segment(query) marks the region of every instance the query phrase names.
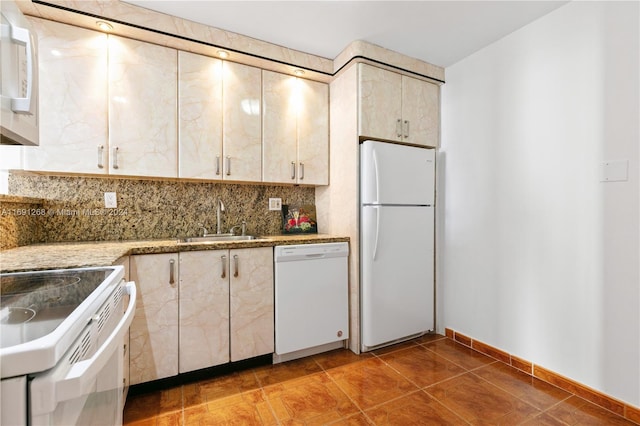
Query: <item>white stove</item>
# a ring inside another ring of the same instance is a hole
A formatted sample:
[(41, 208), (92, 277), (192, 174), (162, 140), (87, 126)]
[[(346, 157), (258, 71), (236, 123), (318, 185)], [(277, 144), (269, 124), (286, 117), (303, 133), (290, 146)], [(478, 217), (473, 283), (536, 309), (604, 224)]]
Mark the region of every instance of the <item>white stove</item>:
[[(121, 424), (123, 407), (122, 388), (122, 342), (134, 315), (136, 292), (134, 283), (125, 283), (123, 266), (0, 274), (0, 369), (2, 381), (2, 402), (0, 414), (0, 424), (15, 424), (79, 425), (96, 418), (111, 424)], [(126, 311), (124, 307), (127, 294), (129, 298)]]

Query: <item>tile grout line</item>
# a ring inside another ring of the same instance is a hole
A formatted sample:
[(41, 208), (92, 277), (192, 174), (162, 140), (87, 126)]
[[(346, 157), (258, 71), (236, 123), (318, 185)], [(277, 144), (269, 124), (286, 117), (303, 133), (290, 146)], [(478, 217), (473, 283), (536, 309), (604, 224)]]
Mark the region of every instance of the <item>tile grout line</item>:
[[(407, 350), (412, 349), (412, 347), (400, 349), (396, 351), (392, 351), (381, 355), (373, 354), (388, 366), (407, 380), (418, 387), (418, 390), (403, 396), (395, 398), (382, 404), (378, 404), (376, 407), (412, 394), (418, 392), (422, 392), (426, 394), (440, 405), (470, 426), (472, 424), (459, 414), (454, 411), (433, 395), (426, 390), (428, 388), (464, 375), (471, 373), (471, 370), (457, 364), (450, 360), (427, 348), (425, 343), (418, 343), (417, 346), (421, 346), (437, 356), (442, 358), (460, 368), (464, 371), (451, 377), (439, 381), (423, 387), (414, 382), (380, 357), (382, 356)], [(433, 341), (443, 340), (441, 339), (437, 339)]]
[(256, 373), (256, 368), (251, 368), (251, 374), (252, 372), (254, 378), (258, 384), (260, 388), (261, 394), (263, 397), (268, 406), (272, 416), (278, 426), (281, 424), (280, 420), (276, 414), (274, 409), (267, 395), (261, 380), (260, 379)]
[[(526, 421), (530, 420), (546, 412), (550, 408), (544, 409), (540, 409), (512, 392), (489, 380), (472, 372), (469, 372), (479, 379), (504, 392), (538, 411), (538, 413), (534, 416), (525, 420)], [(557, 405), (566, 400), (572, 396), (571, 393), (569, 397), (564, 398), (560, 401), (558, 401), (552, 405), (552, 407)], [(480, 370), (476, 369), (475, 371)]]
[[(457, 366), (470, 372), (483, 368), (489, 365), (495, 364), (495, 363), (500, 361), (490, 356), (465, 345), (461, 345), (468, 349), (474, 350), (474, 351), (479, 353), (492, 359), (493, 361), (476, 367), (470, 368), (465, 367), (456, 362), (455, 360), (451, 359), (445, 355), (441, 354), (430, 348), (425, 344), (421, 344), (421, 345), (436, 355), (452, 363)], [(459, 343), (454, 341), (453, 341), (455, 343)]]
[[(616, 416), (635, 424), (640, 424), (626, 415), (628, 407), (635, 408), (630, 405), (580, 383), (533, 363), (477, 340), (448, 328), (445, 328), (445, 336), (452, 341), (465, 347), (492, 358), (496, 361), (522, 372), (532, 377), (559, 388), (606, 411)], [(545, 371), (564, 382), (568, 381), (570, 383), (583, 388), (586, 392), (609, 401), (621, 404), (623, 407), (623, 414), (618, 413), (594, 401), (579, 395), (570, 389), (567, 385), (561, 386), (535, 374), (536, 367)], [(473, 342), (477, 342), (479, 345), (503, 354), (509, 357), (510, 362), (508, 363), (478, 349), (473, 347)], [(520, 361), (524, 361), (531, 365), (531, 372), (526, 371), (513, 365), (513, 359), (514, 357)], [(464, 343), (468, 341), (469, 344)]]
[[(393, 354), (407, 350), (413, 349), (413, 347), (402, 348), (395, 351), (388, 352), (380, 355), (373, 353), (377, 358), (402, 377), (418, 387), (418, 391), (424, 392), (445, 408), (467, 423), (471, 424), (457, 413), (444, 404), (432, 394), (428, 392), (427, 388), (449, 381), (467, 374), (471, 374), (492, 386), (504, 392), (531, 407), (538, 411), (535, 415), (522, 421), (529, 421), (545, 413), (548, 409), (573, 396), (572, 392), (568, 397), (562, 399), (546, 409), (541, 409), (524, 400), (510, 391), (474, 373), (479, 370), (495, 364), (500, 361), (467, 345), (462, 345), (468, 348), (493, 359), (493, 362), (472, 368), (467, 368), (427, 347), (429, 342), (417, 343), (417, 346), (421, 346), (437, 356), (455, 365), (465, 371), (442, 380), (432, 383), (427, 386), (422, 387), (387, 362), (382, 357), (386, 355)], [(412, 394), (417, 392), (411, 392), (407, 394), (393, 399), (377, 405), (377, 407)], [(436, 339), (435, 341), (446, 339), (446, 336), (442, 339)], [(552, 384), (553, 387), (558, 387)], [(453, 343), (460, 343), (455, 341)]]
[[(331, 374), (329, 374), (328, 370), (318, 363), (314, 357), (314, 360), (320, 367), (327, 376), (336, 386), (354, 405), (370, 424), (375, 425), (375, 423), (356, 402), (334, 379)], [(366, 359), (362, 359), (364, 360), (359, 360), (353, 363), (346, 364), (338, 367), (330, 368), (329, 370), (338, 368), (343, 367), (346, 365), (358, 363), (368, 360)], [(343, 419), (337, 420), (339, 421)]]
[[(370, 410), (378, 408), (390, 403), (420, 392), (424, 393), (435, 401), (444, 408), (469, 425), (471, 424), (457, 413), (445, 405), (439, 400), (426, 391), (426, 387), (422, 387), (396, 369), (391, 365), (381, 358), (382, 356), (400, 352), (406, 350), (413, 349), (422, 345), (417, 343), (414, 347), (401, 348), (397, 350), (384, 353), (380, 355), (372, 352), (372, 358), (376, 358), (406, 380), (415, 386), (416, 386), (416, 389), (407, 393), (372, 406), (366, 410)], [(375, 425), (375, 423), (360, 406), (347, 395), (348, 398), (354, 402), (354, 403), (371, 423)], [(465, 368), (461, 367), (465, 371), (453, 377), (431, 384), (429, 387), (453, 378), (458, 377), (469, 372)], [(331, 375), (327, 374), (330, 378), (342, 392), (346, 394), (336, 381), (334, 381)]]
[[(382, 362), (405, 379), (416, 386), (419, 390), (423, 390), (428, 387), (436, 385), (461, 376), (470, 372), (471, 371), (461, 366), (455, 365), (461, 368), (466, 371), (463, 372), (439, 381), (432, 383), (427, 386), (421, 386), (417, 383), (416, 383), (410, 378), (405, 375), (383, 359), (379, 358)], [(411, 348), (405, 348), (400, 350), (389, 353), (396, 353), (404, 350), (413, 349)], [(388, 355), (388, 353), (382, 355)], [(446, 360), (443, 356), (442, 358)]]

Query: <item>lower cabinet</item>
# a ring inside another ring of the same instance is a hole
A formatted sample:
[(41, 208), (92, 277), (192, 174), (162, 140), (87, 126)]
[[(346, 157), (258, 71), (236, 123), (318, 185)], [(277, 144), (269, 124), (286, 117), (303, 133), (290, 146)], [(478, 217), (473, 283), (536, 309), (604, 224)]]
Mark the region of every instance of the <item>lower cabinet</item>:
[(178, 293), (178, 253), (165, 254), (137, 255), (130, 256), (130, 277), (136, 284), (138, 291), (135, 315), (130, 327), (130, 384), (133, 385), (167, 377), (178, 375)]
[(212, 250), (210, 251), (197, 251), (180, 253), (180, 291), (181, 295), (179, 304), (179, 372), (183, 373), (229, 362), (229, 255), (228, 250)]
[(274, 352), (274, 290), (273, 267), (273, 251), (272, 247), (253, 249), (229, 250), (230, 270), (230, 356), (232, 362)]
[(274, 349), (273, 251), (271, 247), (243, 249), (197, 251), (168, 254), (140, 255), (130, 256), (131, 279), (135, 280), (139, 290), (137, 310), (130, 329), (130, 384), (142, 383), (191, 371), (271, 353)]

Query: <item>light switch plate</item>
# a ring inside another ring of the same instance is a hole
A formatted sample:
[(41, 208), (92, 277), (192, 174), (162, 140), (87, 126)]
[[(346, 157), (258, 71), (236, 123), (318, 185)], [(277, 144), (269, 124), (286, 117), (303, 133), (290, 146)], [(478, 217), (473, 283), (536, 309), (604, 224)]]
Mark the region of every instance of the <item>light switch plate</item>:
[(117, 208), (117, 200), (116, 193), (114, 192), (105, 192), (104, 194), (104, 198), (105, 208)]
[(623, 160), (621, 161), (608, 161), (601, 163), (601, 182), (615, 182), (628, 181), (628, 160)]
[(280, 211), (282, 208), (282, 202), (281, 198), (269, 198), (269, 210), (272, 211)]

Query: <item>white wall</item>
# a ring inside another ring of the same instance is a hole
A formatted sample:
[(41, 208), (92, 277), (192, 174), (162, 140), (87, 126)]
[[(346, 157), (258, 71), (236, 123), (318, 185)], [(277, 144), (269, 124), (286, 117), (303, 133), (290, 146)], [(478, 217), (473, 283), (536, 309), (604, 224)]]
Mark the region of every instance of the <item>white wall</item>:
[(20, 146), (2, 145), (4, 146), (0, 146), (0, 194), (8, 194), (8, 170), (17, 169), (22, 169), (23, 166), (22, 161), (22, 151), (24, 148)]
[[(442, 98), (443, 125), (439, 167), (438, 246), (438, 330), (448, 327), (507, 351), (632, 404), (640, 407), (640, 189), (639, 180), (640, 62), (639, 2), (572, 2), (446, 69)], [(629, 160), (629, 180), (622, 182), (600, 182), (602, 161)]]

